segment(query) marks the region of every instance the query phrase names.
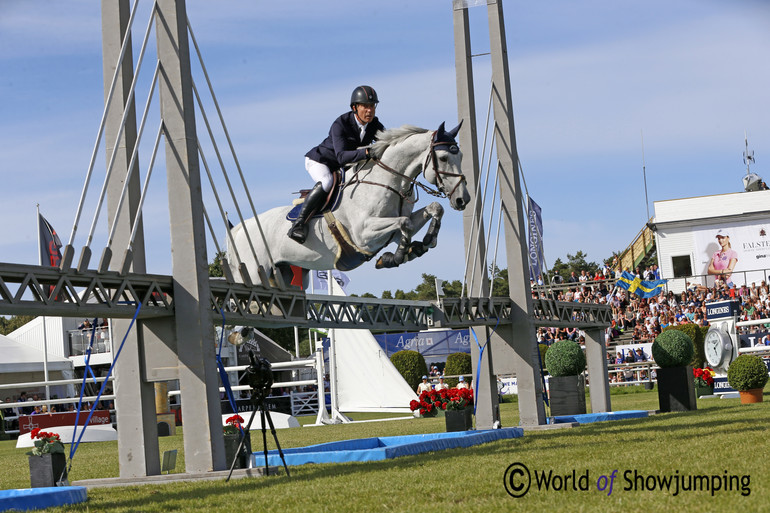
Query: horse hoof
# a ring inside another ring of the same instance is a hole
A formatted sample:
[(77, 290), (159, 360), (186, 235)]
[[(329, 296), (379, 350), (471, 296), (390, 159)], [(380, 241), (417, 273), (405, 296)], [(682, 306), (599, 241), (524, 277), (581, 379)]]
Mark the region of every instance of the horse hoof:
[(375, 268), (378, 269), (382, 269), (384, 266), (382, 257), (381, 257), (376, 261)]

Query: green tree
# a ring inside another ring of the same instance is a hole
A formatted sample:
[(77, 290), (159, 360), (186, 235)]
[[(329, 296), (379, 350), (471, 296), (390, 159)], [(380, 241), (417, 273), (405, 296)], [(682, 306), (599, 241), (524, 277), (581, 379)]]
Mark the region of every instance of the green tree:
[(226, 253), (224, 251), (220, 251), (215, 254), (213, 261), (208, 265), (208, 271), (210, 277), (224, 277), (224, 272), (222, 266), (223, 259), (226, 257)]
[(36, 318), (36, 316), (19, 315), (19, 316), (4, 317), (0, 317), (0, 334), (6, 335), (12, 332), (26, 324)]

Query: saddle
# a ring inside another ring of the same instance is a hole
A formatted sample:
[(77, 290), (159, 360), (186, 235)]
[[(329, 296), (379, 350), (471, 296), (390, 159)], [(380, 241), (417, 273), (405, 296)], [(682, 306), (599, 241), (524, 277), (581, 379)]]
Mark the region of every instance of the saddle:
[[(311, 217), (318, 218), (323, 216), (325, 212), (332, 212), (338, 208), (342, 196), (341, 192), (344, 184), (342, 170), (337, 170), (333, 172), (333, 184), (327, 196), (323, 206)], [(298, 216), (305, 198), (312, 189), (301, 189), (299, 192), (300, 197), (293, 201), (294, 206), (289, 212), (286, 217), (287, 220), (292, 222), (296, 220)]]

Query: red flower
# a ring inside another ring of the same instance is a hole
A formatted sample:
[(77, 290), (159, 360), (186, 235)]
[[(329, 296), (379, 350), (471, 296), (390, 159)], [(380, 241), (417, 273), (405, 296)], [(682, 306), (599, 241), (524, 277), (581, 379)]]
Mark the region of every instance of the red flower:
[(30, 435), (32, 439), (37, 438), (40, 432), (40, 428), (35, 428), (31, 430)]
[(241, 424), (245, 421), (244, 420), (240, 415), (236, 414), (236, 415), (229, 417), (226, 421), (227, 424), (236, 425)]

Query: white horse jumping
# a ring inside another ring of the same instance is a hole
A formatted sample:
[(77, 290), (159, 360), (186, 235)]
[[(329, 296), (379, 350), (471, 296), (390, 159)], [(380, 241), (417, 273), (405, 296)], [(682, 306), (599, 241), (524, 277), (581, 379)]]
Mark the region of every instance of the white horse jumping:
[[(421, 255), (435, 246), (444, 208), (436, 201), (416, 211), (412, 211), (419, 195), (417, 187), (433, 195), (448, 198), (452, 209), (463, 210), (471, 199), (460, 167), (462, 156), (455, 138), (461, 126), (446, 132), (443, 124), (435, 132), (407, 125), (379, 133), (369, 152), (374, 158), (345, 170), (344, 185), (339, 207), (332, 213), (308, 221), (308, 237), (303, 245), (286, 236), (292, 222), (286, 219), (292, 206), (277, 207), (259, 215), (259, 222), (274, 262), (286, 279), (290, 276), (289, 266), (294, 265), (306, 270), (353, 269), (372, 258), (393, 240), (398, 242), (397, 251), (384, 253), (377, 261), (376, 267), (394, 267)], [(270, 265), (255, 218), (251, 218), (231, 230), (235, 248), (228, 242), (229, 263), (236, 276), (238, 265), (235, 254), (239, 255), (251, 277), (257, 277), (257, 266), (244, 230), (248, 231), (260, 264)], [(431, 223), (422, 242), (412, 241), (412, 237), (430, 220)], [(417, 181), (421, 175), (429, 183), (437, 187), (436, 191)]]

